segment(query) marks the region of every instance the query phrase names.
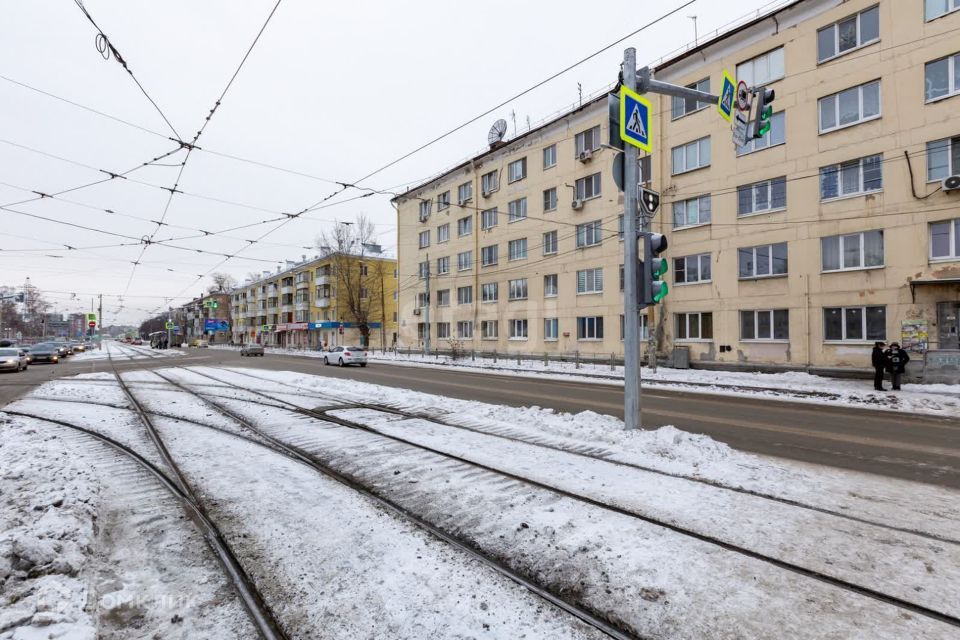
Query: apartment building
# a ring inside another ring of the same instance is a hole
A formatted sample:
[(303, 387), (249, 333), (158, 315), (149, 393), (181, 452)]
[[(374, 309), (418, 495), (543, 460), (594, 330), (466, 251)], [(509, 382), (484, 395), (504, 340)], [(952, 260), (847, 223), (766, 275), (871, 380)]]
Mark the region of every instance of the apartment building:
[(377, 348), (388, 348), (397, 341), (397, 261), (389, 257), (377, 245), (366, 245), (363, 254), (352, 255), (334, 252), (298, 262), (288, 262), (285, 268), (278, 267), (276, 272), (264, 271), (259, 279), (246, 281), (230, 294), (234, 320), (233, 340), (236, 344), (257, 343), (269, 346), (315, 349), (325, 345), (357, 344)]
[(171, 318), (179, 329), (181, 337), (188, 342), (193, 339), (206, 339), (213, 343), (225, 343), (231, 340), (231, 295), (227, 293), (211, 293), (194, 299), (187, 303), (173, 310)]
[[(922, 349), (960, 349), (960, 190), (943, 190), (942, 179), (960, 173), (960, 4), (955, 0), (798, 0), (656, 66), (657, 79), (718, 93), (723, 69), (752, 85), (776, 90), (771, 133), (736, 149), (728, 126), (714, 106), (652, 94), (654, 154), (642, 160), (642, 174), (664, 197), (653, 228), (669, 238), (670, 295), (644, 318), (644, 331), (653, 327), (659, 351), (668, 355), (675, 346), (689, 347), (692, 359), (718, 364), (760, 363), (789, 366), (866, 366), (873, 340), (901, 341)], [(435, 346), (455, 339), (470, 347), (505, 351), (622, 353), (622, 241), (617, 237), (623, 199), (613, 182), (605, 96), (491, 150), (396, 198), (399, 220), (401, 344), (418, 345), (429, 331)], [(432, 276), (429, 297), (425, 285), (427, 268)], [(430, 304), (430, 327), (425, 324), (425, 305)]]

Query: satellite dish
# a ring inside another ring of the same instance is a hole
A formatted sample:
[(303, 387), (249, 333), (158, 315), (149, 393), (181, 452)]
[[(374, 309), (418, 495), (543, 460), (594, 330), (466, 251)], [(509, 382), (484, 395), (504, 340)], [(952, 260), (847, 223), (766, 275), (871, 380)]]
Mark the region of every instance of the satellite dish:
[(493, 124), (488, 133), (488, 144), (493, 145), (503, 140), (507, 130), (507, 122), (503, 119), (499, 119)]

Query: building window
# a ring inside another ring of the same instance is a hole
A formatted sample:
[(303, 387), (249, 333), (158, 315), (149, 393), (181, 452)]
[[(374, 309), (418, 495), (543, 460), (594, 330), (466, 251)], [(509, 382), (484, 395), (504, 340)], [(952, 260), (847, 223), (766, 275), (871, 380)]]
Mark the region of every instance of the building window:
[(744, 81), (750, 87), (762, 86), (771, 83), (784, 77), (784, 48), (780, 47), (738, 65), (736, 73), (738, 81)]
[(447, 209), (450, 205), (450, 192), (449, 190), (442, 193), (438, 194), (437, 198), (438, 212)]
[(509, 261), (527, 259), (527, 238), (519, 238), (521, 239), (510, 240), (508, 243), (508, 257)]
[(499, 188), (499, 174), (497, 170), (494, 170), (482, 175), (481, 180), (481, 184), (482, 192), (485, 196), (497, 191)]
[(444, 275), (450, 273), (450, 260), (449, 256), (437, 258), (437, 275)]
[(448, 289), (437, 290), (437, 306), (450, 306), (450, 290)]
[(543, 169), (547, 169), (556, 166), (557, 162), (557, 151), (556, 144), (553, 144), (543, 149)]
[(598, 220), (590, 222), (576, 225), (576, 247), (581, 248), (600, 245), (602, 241), (602, 233), (601, 220)]
[(785, 341), (789, 339), (789, 311), (785, 309), (775, 310), (740, 310), (740, 341), (769, 340)]
[(646, 155), (638, 159), (640, 169), (639, 180), (641, 185), (647, 187), (652, 187), (652, 156)]
[(416, 295), (416, 306), (419, 308), (423, 308), (429, 306), (429, 295), (425, 292), (418, 292)]
[(777, 244), (738, 248), (738, 274), (740, 279), (752, 279), (784, 275), (788, 274), (787, 243), (777, 243)]
[(498, 339), (498, 324), (496, 320), (490, 321), (485, 320), (481, 322), (481, 327), (482, 339)]
[[(649, 340), (650, 337), (649, 332), (649, 317), (645, 314), (639, 316), (640, 326), (640, 340), (643, 341)], [(625, 334), (625, 318), (624, 314), (620, 314), (620, 340), (623, 341)]]
[(676, 322), (676, 340), (713, 340), (712, 325), (712, 312), (695, 312), (693, 313), (683, 313), (675, 314)]
[(674, 258), (674, 282), (677, 284), (688, 284), (708, 282), (711, 281), (711, 254), (706, 253), (704, 254), (694, 255)]
[[(674, 120), (712, 105), (710, 103), (697, 101), (696, 99), (672, 96), (672, 118)], [(709, 77), (688, 85), (687, 88), (709, 93), (710, 89)]]
[(524, 197), (512, 201), (508, 203), (508, 223), (510, 223), (526, 219), (527, 215), (527, 199)]
[(849, 341), (856, 342), (886, 340), (885, 306), (860, 306), (855, 307), (824, 308), (824, 341), (833, 342)]
[(737, 155), (744, 155), (758, 151), (785, 143), (785, 112), (782, 111), (772, 114), (770, 121), (771, 127), (769, 132), (761, 138), (749, 138), (744, 146), (737, 147)]
[(424, 261), (419, 263), (418, 268), (418, 274), (420, 279), (425, 279), (429, 271), (429, 261)]
[(528, 337), (528, 323), (527, 319), (512, 319), (508, 321), (510, 333), (509, 337), (513, 340), (526, 340)]
[(431, 231), (427, 230), (419, 233), (419, 248), (422, 249), (430, 246), (430, 242), (430, 232)]
[(960, 9), (960, 0), (925, 0), (925, 20), (929, 21), (951, 12)]
[(419, 218), (421, 222), (425, 221), (430, 217), (431, 211), (432, 200), (421, 200), (419, 206)]
[(858, 195), (881, 190), (882, 186), (882, 155), (879, 154), (863, 158), (820, 168), (820, 182), (821, 200), (827, 200), (835, 198)]
[(449, 238), (450, 227), (449, 223), (441, 225), (437, 227), (437, 242), (438, 244), (450, 241)]
[(601, 196), (601, 174), (597, 173), (586, 177), (575, 180), (575, 198), (581, 200), (586, 200)]
[(437, 328), (437, 339), (448, 339), (451, 337), (450, 330), (450, 322), (438, 322), (436, 326)]
[(468, 202), (472, 199), (472, 182), (467, 182), (458, 186), (458, 204), (464, 204)]
[(786, 177), (780, 177), (737, 187), (738, 203), (738, 216), (746, 216), (759, 213), (764, 213), (786, 208)]
[(459, 252), (457, 256), (458, 267), (458, 271), (462, 271), (471, 270), (473, 262), (472, 257), (472, 251)]
[(543, 234), (543, 239), (542, 246), (544, 255), (556, 254), (558, 251), (558, 232), (555, 230)]
[(544, 212), (555, 211), (557, 208), (558, 198), (557, 189), (554, 187), (543, 191), (543, 200)]
[(457, 329), (458, 337), (462, 339), (472, 339), (473, 335), (473, 321), (457, 321)]
[(544, 341), (557, 341), (559, 336), (558, 318), (544, 318)]
[(577, 317), (577, 340), (603, 340), (603, 316), (590, 316), (582, 317)]
[(845, 235), (838, 235), (821, 238), (822, 264), (822, 271), (826, 272), (831, 271), (854, 270), (875, 267), (882, 267), (884, 263), (884, 249), (883, 230), (869, 231)]
[(685, 227), (707, 224), (711, 222), (711, 195), (705, 195), (699, 197), (685, 200), (673, 203), (673, 228), (677, 229)]
[(960, 219), (954, 219), (930, 224), (930, 260), (955, 260), (960, 258)]
[(927, 102), (960, 93), (960, 54), (956, 54), (930, 62), (925, 65), (925, 97)]
[(558, 274), (549, 274), (544, 276), (543, 287), (544, 293), (544, 297), (556, 297), (558, 294)]
[[(395, 324), (398, 320), (398, 312), (396, 311), (395, 310), (392, 314), (392, 320)], [(326, 318), (326, 313), (325, 315), (325, 320)]]
[(428, 323), (419, 322), (417, 326), (418, 339), (422, 342), (426, 340), (430, 334), (430, 327)]
[(481, 266), (490, 266), (498, 264), (498, 245), (490, 245), (485, 247), (481, 248)]
[(528, 287), (526, 278), (517, 279), (509, 280), (508, 285), (509, 292), (508, 295), (510, 301), (517, 300), (527, 299), (528, 295)]
[(672, 174), (675, 175), (705, 167), (710, 166), (711, 148), (710, 137), (709, 136), (672, 148)]
[(819, 130), (821, 134), (881, 117), (880, 88), (880, 81), (874, 81), (869, 83), (850, 88), (840, 92), (823, 97), (819, 101)]
[(602, 293), (603, 289), (603, 268), (594, 268), (577, 271), (577, 294), (587, 294)]
[(481, 213), (481, 229), (486, 230), (495, 227), (498, 223), (498, 211), (496, 207), (491, 209), (483, 210)]
[(588, 151), (592, 152), (598, 150), (601, 144), (601, 138), (600, 134), (601, 128), (597, 125), (583, 132), (576, 134), (575, 139), (575, 151), (577, 158), (582, 153)]
[(481, 302), (485, 303), (496, 302), (498, 301), (498, 283), (494, 282), (490, 283), (481, 284)]
[(508, 183), (512, 183), (524, 179), (527, 174), (527, 164), (526, 157), (508, 163)]
[(960, 175), (960, 136), (926, 143), (927, 165), (927, 181), (941, 180), (952, 175)]
[(463, 218), (458, 219), (458, 237), (461, 237), (472, 234), (472, 216), (468, 216)]
[(458, 304), (460, 305), (473, 304), (473, 297), (472, 286), (465, 286), (457, 288)]
[(870, 44), (879, 40), (879, 7), (875, 6), (823, 28), (817, 31), (817, 49), (818, 63), (822, 63), (845, 53)]

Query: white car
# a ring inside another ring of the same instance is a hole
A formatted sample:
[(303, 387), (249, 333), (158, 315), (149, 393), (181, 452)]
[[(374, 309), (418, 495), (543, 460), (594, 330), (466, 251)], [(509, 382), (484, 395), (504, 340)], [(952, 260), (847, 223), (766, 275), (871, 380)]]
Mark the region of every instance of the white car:
[(357, 364), (362, 367), (366, 367), (367, 363), (367, 351), (363, 348), (355, 346), (339, 346), (331, 348), (324, 352), (323, 359), (325, 365), (336, 364), (342, 367), (351, 364)]
[(4, 348), (0, 349), (0, 370), (14, 371), (18, 372), (28, 369), (28, 360), (25, 352), (16, 347), (12, 348)]

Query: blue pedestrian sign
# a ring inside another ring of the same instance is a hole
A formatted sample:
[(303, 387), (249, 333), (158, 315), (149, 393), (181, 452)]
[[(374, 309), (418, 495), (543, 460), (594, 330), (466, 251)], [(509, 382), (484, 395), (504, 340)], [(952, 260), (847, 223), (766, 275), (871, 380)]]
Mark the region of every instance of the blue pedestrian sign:
[(722, 87), (719, 95), (718, 104), (718, 109), (722, 117), (731, 123), (734, 109), (736, 94), (736, 86), (734, 81), (728, 72), (724, 70), (722, 76)]
[(625, 87), (620, 87), (620, 136), (623, 141), (633, 145), (649, 153), (652, 152), (651, 131), (650, 127), (652, 108), (651, 103), (637, 93)]

